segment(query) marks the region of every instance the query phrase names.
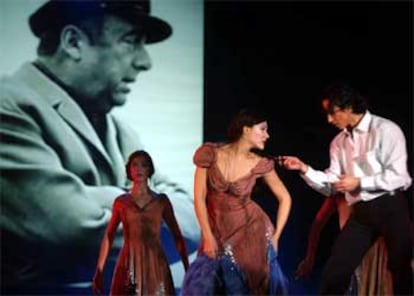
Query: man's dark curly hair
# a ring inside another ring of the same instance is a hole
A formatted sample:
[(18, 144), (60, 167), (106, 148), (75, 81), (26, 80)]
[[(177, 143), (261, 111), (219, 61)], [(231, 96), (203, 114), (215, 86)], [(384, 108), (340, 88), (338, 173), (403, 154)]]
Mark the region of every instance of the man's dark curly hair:
[(338, 107), (342, 110), (346, 108), (352, 108), (353, 113), (360, 114), (365, 113), (368, 107), (367, 99), (363, 96), (354, 88), (348, 83), (344, 81), (335, 81), (335, 82), (328, 84), (325, 88), (322, 93), (322, 100), (328, 100), (329, 103), (326, 111), (332, 114), (334, 106)]

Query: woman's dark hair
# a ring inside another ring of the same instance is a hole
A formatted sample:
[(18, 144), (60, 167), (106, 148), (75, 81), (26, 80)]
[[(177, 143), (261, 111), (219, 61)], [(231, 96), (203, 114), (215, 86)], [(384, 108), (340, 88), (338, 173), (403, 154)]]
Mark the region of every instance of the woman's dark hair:
[(229, 143), (235, 142), (235, 141), (239, 140), (243, 133), (243, 127), (251, 127), (257, 124), (262, 122), (267, 121), (267, 117), (264, 111), (256, 109), (247, 108), (241, 110), (231, 121), (228, 127), (227, 134)]
[(153, 162), (151, 157), (146, 151), (142, 150), (138, 150), (130, 154), (126, 166), (126, 174), (128, 179), (132, 181), (132, 178), (130, 174), (130, 167), (133, 160), (134, 159), (138, 157), (142, 157), (147, 161), (149, 168), (149, 177), (151, 177), (154, 173), (155, 169), (154, 168)]
[(328, 100), (327, 112), (332, 113), (335, 105), (342, 110), (346, 108), (351, 108), (354, 113), (360, 114), (365, 113), (368, 107), (368, 103), (365, 97), (363, 96), (354, 88), (348, 83), (343, 81), (336, 81), (326, 86), (322, 93), (322, 100)]

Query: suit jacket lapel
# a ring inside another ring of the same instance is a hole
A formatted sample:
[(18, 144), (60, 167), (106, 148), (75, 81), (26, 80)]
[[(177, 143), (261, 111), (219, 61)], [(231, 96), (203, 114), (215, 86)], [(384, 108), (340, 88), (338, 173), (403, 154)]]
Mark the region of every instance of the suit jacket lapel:
[(82, 110), (66, 92), (52, 81), (34, 66), (28, 62), (18, 71), (16, 75), (25, 80), (27, 84), (36, 90), (38, 98), (46, 101), (56, 109), (56, 110), (73, 129), (96, 149), (106, 161), (111, 168), (113, 164), (110, 158), (93, 127)]

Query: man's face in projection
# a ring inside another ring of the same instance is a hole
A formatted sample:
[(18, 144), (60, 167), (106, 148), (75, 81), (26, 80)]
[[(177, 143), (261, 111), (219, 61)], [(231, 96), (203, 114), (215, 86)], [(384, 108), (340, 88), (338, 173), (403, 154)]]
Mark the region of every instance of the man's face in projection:
[(82, 95), (87, 98), (88, 104), (95, 108), (104, 112), (108, 112), (115, 106), (123, 105), (126, 101), (126, 97), (130, 90), (130, 84), (136, 81), (138, 73), (151, 68), (151, 61), (145, 47), (145, 37), (143, 29), (133, 25), (115, 16), (105, 16), (99, 36), (95, 40), (86, 44), (82, 53), (82, 76), (83, 82), (78, 83), (81, 89)]

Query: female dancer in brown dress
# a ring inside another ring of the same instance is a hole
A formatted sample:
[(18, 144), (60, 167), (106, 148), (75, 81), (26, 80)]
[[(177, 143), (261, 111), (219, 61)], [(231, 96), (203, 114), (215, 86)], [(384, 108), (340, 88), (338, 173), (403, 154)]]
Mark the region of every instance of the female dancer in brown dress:
[(112, 281), (110, 295), (175, 295), (175, 290), (168, 262), (161, 244), (160, 235), (162, 220), (166, 222), (172, 233), (185, 270), (188, 266), (188, 256), (184, 240), (175, 217), (171, 203), (166, 195), (153, 192), (149, 187), (148, 181), (154, 172), (154, 168), (152, 160), (148, 153), (142, 150), (131, 153), (126, 168), (128, 178), (134, 182), (131, 191), (116, 198), (114, 202), (111, 220), (102, 241), (98, 260), (97, 269), (93, 281), (94, 293), (103, 293), (103, 269), (116, 232), (119, 225), (122, 221), (124, 244), (119, 254)]
[[(291, 199), (289, 193), (274, 169), (274, 161), (252, 152), (253, 149), (263, 150), (266, 142), (269, 137), (266, 118), (250, 110), (244, 110), (235, 117), (229, 127), (229, 141), (225, 143), (206, 143), (197, 150), (194, 156), (196, 166), (194, 186), (195, 210), (201, 228), (202, 240), (199, 250), (200, 254), (212, 259), (221, 259), (226, 258), (234, 265), (227, 274), (223, 266), (220, 272), (215, 273), (224, 288), (220, 293), (229, 295), (240, 294), (267, 295), (271, 294), (272, 281), (277, 280), (272, 277), (272, 265), (268, 255), (268, 249), (277, 250), (280, 236), (290, 213)], [(275, 226), (264, 211), (251, 198), (252, 190), (258, 178), (262, 178), (279, 202)], [(196, 260), (190, 266), (185, 278), (182, 291), (184, 295), (194, 295), (217, 294), (214, 290), (202, 291), (199, 284), (201, 280), (195, 276), (203, 268), (202, 264), (197, 264)], [(238, 271), (235, 277), (233, 272)]]

